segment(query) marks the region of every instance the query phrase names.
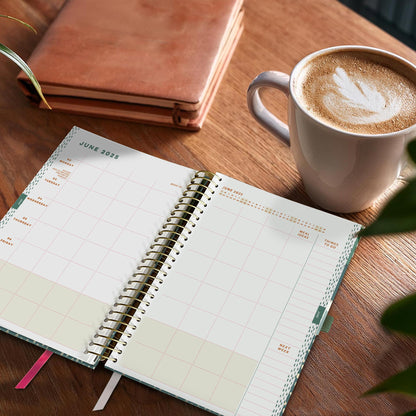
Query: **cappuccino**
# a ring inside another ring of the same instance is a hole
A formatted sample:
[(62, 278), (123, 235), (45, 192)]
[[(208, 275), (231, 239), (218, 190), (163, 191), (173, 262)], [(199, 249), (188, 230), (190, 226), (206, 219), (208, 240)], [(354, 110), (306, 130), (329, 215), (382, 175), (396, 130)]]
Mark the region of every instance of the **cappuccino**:
[(400, 131), (416, 123), (416, 82), (412, 77), (412, 70), (403, 63), (386, 56), (379, 54), (361, 51), (338, 51), (315, 57), (309, 61), (301, 71), (294, 85), (295, 89), (295, 95), (301, 105), (310, 114), (323, 123), (345, 131), (361, 134), (380, 134)]

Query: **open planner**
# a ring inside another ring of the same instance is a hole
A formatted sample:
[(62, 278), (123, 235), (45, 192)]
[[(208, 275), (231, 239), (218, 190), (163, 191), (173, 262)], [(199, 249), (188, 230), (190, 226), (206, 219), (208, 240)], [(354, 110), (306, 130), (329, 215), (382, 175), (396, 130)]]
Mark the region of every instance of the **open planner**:
[(107, 368), (221, 415), (282, 415), (312, 344), (322, 325), (358, 241), (356, 235), (361, 226), (336, 216), (276, 196), (219, 173), (199, 172), (148, 155), (74, 127), (0, 222), (0, 327), (7, 332), (93, 368), (103, 359)]

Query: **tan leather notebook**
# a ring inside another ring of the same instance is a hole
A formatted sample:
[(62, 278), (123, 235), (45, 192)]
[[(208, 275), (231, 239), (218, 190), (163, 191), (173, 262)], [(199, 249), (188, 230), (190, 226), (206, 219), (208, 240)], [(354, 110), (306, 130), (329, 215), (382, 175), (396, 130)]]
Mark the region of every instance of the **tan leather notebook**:
[[(242, 0), (125, 0), (118, 2), (111, 0), (68, 0), (33, 53), (28, 62), (40, 83), (46, 98), (54, 110), (159, 124), (197, 130), (201, 127), (242, 31)], [(26, 75), (21, 73), (18, 80), (26, 95), (34, 101), (40, 102)]]

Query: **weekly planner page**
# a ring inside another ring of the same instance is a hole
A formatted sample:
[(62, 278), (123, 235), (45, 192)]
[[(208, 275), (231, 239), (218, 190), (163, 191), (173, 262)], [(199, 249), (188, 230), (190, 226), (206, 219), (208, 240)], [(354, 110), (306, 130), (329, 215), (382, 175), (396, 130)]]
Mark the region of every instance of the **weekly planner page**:
[(115, 356), (117, 363), (108, 362), (106, 366), (222, 415), (256, 416), (281, 415), (314, 339), (328, 310), (357, 241), (355, 234), (362, 227), (347, 220), (284, 199), (225, 176), (218, 174), (221, 180), (215, 194), (200, 214), (194, 230), (177, 254), (176, 259), (150, 303), (126, 346), (120, 346), (121, 354)]
[(90, 366), (94, 364), (98, 356), (84, 353), (87, 348), (99, 352), (103, 349), (98, 345), (89, 346), (90, 341), (101, 345), (107, 340), (93, 337), (162, 225), (193, 175), (194, 171), (150, 156), (74, 127), (38, 174), (26, 189), (0, 223), (0, 328), (30, 341), (48, 347)]

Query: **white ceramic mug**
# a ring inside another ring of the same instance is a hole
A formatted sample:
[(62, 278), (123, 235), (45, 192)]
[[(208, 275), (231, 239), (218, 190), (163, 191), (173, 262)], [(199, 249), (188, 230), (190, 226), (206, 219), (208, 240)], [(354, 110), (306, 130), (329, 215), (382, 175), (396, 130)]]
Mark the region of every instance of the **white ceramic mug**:
[[(252, 81), (247, 92), (247, 101), (250, 112), (259, 123), (290, 147), (307, 193), (316, 204), (330, 211), (344, 213), (360, 211), (370, 206), (397, 178), (405, 160), (405, 148), (408, 141), (416, 136), (416, 124), (397, 132), (381, 134), (360, 134), (348, 132), (325, 124), (310, 114), (301, 103), (295, 92), (294, 83), (303, 67), (312, 59), (320, 55), (335, 51), (363, 51), (389, 57), (406, 65), (416, 74), (416, 66), (396, 55), (376, 48), (346, 45), (324, 49), (311, 54), (302, 59), (294, 68), (290, 76), (284, 73), (273, 71), (263, 72)], [(267, 110), (261, 100), (258, 90), (269, 87), (275, 88), (284, 92), (288, 97), (288, 126)]]

